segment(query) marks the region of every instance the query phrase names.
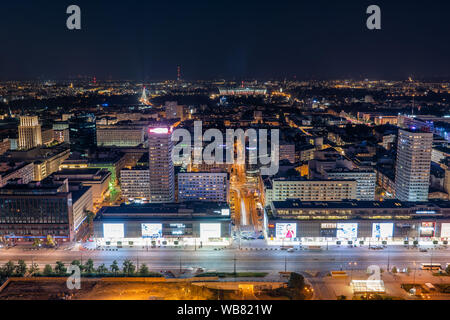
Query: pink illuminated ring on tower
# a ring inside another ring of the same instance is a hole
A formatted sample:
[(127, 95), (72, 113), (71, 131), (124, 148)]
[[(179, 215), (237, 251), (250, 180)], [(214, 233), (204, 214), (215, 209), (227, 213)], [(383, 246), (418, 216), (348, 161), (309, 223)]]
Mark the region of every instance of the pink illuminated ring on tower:
[(150, 130), (149, 128), (149, 133), (156, 134), (168, 134), (170, 133), (170, 129), (168, 128), (151, 128)]

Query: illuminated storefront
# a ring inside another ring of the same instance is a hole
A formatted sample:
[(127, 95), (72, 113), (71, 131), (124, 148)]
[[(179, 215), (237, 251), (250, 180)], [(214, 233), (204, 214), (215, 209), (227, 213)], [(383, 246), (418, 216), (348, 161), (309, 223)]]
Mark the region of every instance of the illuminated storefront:
[(227, 204), (203, 202), (203, 203), (163, 204), (126, 205), (119, 207), (106, 207), (100, 211), (94, 222), (94, 233), (96, 242), (100, 246), (168, 246), (229, 244), (231, 235), (231, 220)]
[(303, 243), (316, 243), (322, 245), (334, 244), (351, 245), (384, 245), (388, 244), (405, 245), (447, 245), (450, 238), (450, 210), (445, 202), (435, 202), (416, 204), (399, 202), (395, 200), (380, 202), (343, 201), (337, 202), (302, 202), (298, 200), (287, 200), (272, 203), (270, 207), (266, 207), (265, 211), (267, 224), (265, 224), (268, 242), (277, 245), (289, 242), (298, 244)]

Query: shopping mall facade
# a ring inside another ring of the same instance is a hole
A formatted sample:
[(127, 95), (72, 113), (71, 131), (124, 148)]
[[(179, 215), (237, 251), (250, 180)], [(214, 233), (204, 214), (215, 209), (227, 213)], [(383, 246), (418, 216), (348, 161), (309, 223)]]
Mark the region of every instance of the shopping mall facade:
[(226, 203), (204, 202), (188, 202), (186, 203), (124, 205), (117, 207), (103, 207), (94, 219), (94, 237), (98, 246), (130, 247), (145, 246), (173, 246), (194, 245), (198, 246), (219, 245), (230, 245), (231, 231), (231, 220), (229, 207)]
[(356, 245), (365, 244), (436, 244), (447, 245), (450, 238), (450, 203), (441, 201), (422, 203), (410, 203), (391, 200), (382, 202), (366, 201), (316, 202), (303, 202), (296, 200), (288, 200), (280, 202), (274, 202), (266, 208), (265, 223), (265, 230), (269, 244), (289, 243), (318, 245), (325, 244), (352, 244)]

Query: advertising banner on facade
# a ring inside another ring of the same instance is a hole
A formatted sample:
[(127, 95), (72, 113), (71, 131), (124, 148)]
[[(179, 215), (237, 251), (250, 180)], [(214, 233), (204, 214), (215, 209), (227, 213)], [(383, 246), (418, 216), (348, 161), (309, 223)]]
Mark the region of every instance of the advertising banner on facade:
[(276, 238), (285, 239), (293, 239), (297, 237), (297, 224), (295, 223), (277, 223), (276, 226)]
[(356, 223), (341, 223), (337, 224), (337, 238), (340, 239), (353, 239), (357, 238), (358, 224)]
[(103, 224), (104, 238), (115, 238), (120, 239), (124, 238), (124, 224), (105, 224), (107, 223)]
[(155, 239), (162, 238), (162, 224), (142, 224), (142, 237), (145, 238), (151, 238)]
[(375, 238), (391, 238), (393, 237), (393, 233), (394, 227), (393, 223), (375, 223), (373, 224), (372, 237)]

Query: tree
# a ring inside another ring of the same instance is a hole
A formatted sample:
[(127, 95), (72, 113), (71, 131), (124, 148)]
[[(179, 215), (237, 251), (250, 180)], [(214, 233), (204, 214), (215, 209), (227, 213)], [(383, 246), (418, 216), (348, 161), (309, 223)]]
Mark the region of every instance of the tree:
[(95, 217), (95, 213), (94, 213), (91, 211), (87, 210), (86, 212), (85, 210), (85, 214), (87, 225), (88, 223), (89, 232), (92, 232), (93, 222), (93, 221)]
[(108, 269), (106, 268), (105, 264), (102, 264), (98, 267), (97, 272), (97, 273), (101, 275), (104, 274), (108, 273)]
[(145, 264), (142, 264), (142, 265), (139, 270), (139, 275), (144, 276), (148, 276), (150, 274), (149, 269)]
[(394, 266), (392, 269), (392, 273), (395, 274), (399, 273), (398, 272), (397, 268)]
[(25, 275), (27, 271), (27, 266), (24, 260), (19, 260), (17, 265), (15, 267), (15, 271), (16, 275), (21, 276), (21, 277), (25, 276)]
[(29, 269), (29, 273), (32, 275), (34, 275), (39, 272), (39, 268), (37, 264), (36, 263), (32, 263), (32, 264)]
[(55, 247), (56, 245), (56, 244), (52, 236), (51, 235), (47, 235), (47, 240), (46, 242), (47, 246), (51, 247)]
[(302, 275), (295, 273), (291, 273), (290, 280), (289, 278), (288, 284), (288, 288), (303, 290), (303, 289), (305, 285), (304, 278)]
[(42, 243), (41, 239), (35, 238), (33, 242), (33, 247), (39, 247), (43, 244)]
[(446, 273), (450, 275), (450, 264), (448, 264), (446, 268)]
[(128, 259), (126, 259), (123, 263), (123, 272), (129, 276), (129, 275), (134, 273), (136, 268), (135, 267), (133, 263)]
[(87, 210), (89, 211), (85, 211), (85, 215), (89, 224), (92, 224), (93, 220), (95, 217), (95, 213), (92, 213), (94, 212)]
[(9, 261), (4, 265), (3, 269), (3, 273), (4, 273), (6, 277), (9, 277), (13, 275), (15, 268), (15, 266), (14, 262), (10, 261)]
[(84, 266), (84, 269), (86, 273), (91, 274), (95, 272), (94, 263), (92, 259), (88, 259)]
[(67, 273), (67, 269), (64, 264), (63, 262), (59, 261), (56, 262), (55, 272), (59, 275), (65, 275)]
[(75, 260), (73, 261), (72, 261), (71, 265), (78, 266), (81, 272), (83, 272), (85, 267), (86, 266), (81, 265), (81, 262), (79, 260)]
[(51, 265), (47, 264), (48, 265), (45, 265), (43, 272), (43, 273), (45, 276), (49, 276), (53, 275), (54, 271), (53, 273), (53, 267), (52, 269)]
[(118, 262), (115, 259), (110, 267), (111, 270), (116, 276), (119, 270)]

